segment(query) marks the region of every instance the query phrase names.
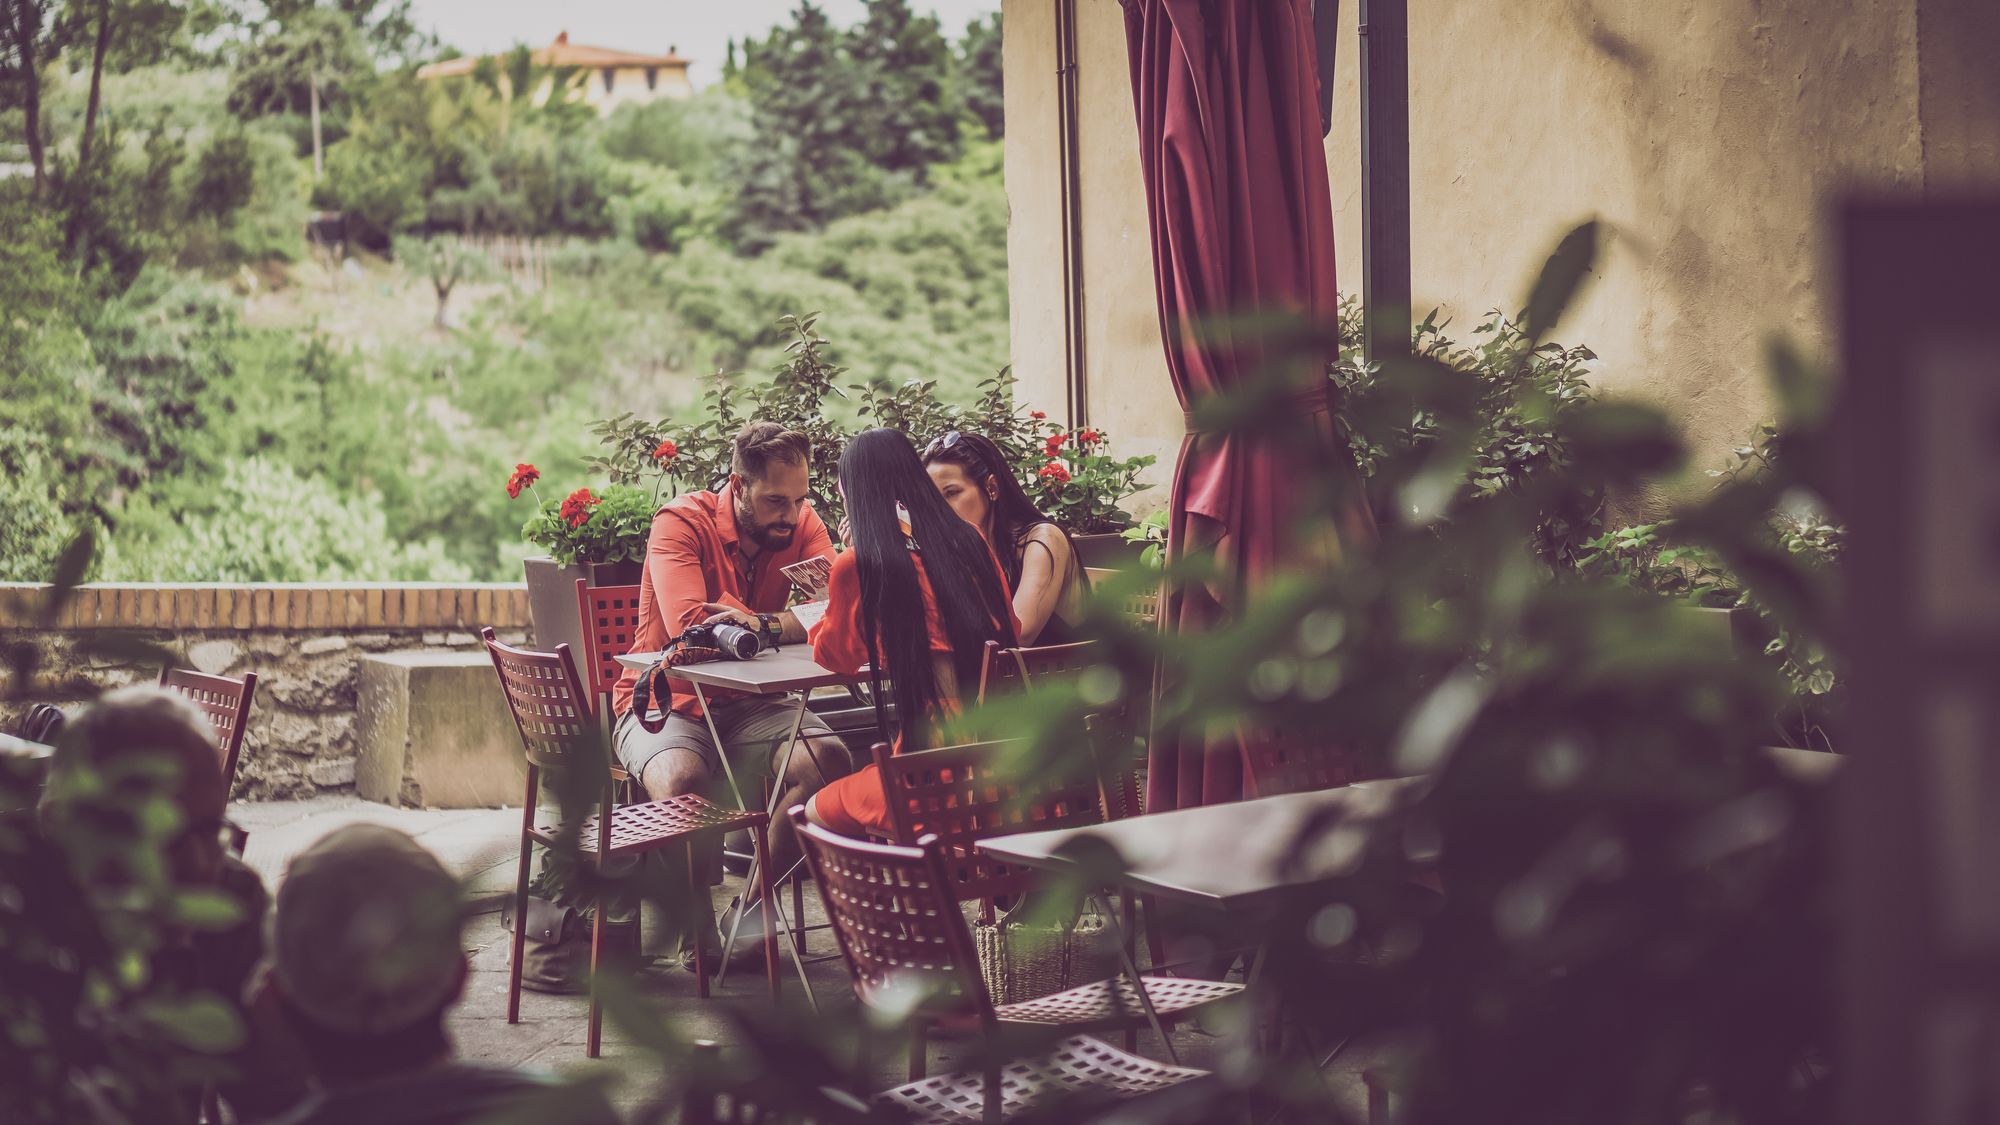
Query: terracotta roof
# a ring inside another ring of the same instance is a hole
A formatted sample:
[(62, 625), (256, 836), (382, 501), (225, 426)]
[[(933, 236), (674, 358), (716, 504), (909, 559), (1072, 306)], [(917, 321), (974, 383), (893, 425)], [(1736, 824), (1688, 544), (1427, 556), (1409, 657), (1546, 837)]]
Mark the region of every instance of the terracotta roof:
[[(531, 60), (540, 67), (573, 66), (589, 68), (628, 67), (686, 68), (690, 61), (671, 50), (663, 55), (647, 55), (607, 48), (569, 43), (567, 32), (563, 32), (549, 45), (531, 52)], [(461, 57), (426, 65), (417, 72), (420, 78), (449, 77), (469, 75), (480, 60), (474, 57)]]

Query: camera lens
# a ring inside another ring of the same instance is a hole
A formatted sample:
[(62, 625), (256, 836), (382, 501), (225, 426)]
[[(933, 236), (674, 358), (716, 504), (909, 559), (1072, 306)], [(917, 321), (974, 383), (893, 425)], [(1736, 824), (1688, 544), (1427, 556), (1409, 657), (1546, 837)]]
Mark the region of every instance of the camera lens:
[(735, 625), (718, 623), (713, 628), (713, 637), (716, 647), (731, 659), (746, 660), (754, 658), (761, 650), (761, 641), (757, 634), (748, 629)]

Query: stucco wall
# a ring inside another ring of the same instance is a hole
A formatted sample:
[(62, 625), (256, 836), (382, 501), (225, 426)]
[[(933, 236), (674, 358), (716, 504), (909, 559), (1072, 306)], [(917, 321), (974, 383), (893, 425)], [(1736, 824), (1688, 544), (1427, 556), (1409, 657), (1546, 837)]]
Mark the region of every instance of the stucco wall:
[(662, 98), (686, 98), (692, 96), (693, 90), (684, 67), (660, 67), (656, 69), (657, 76), (655, 86), (649, 89), (646, 82), (646, 68), (640, 67), (615, 67), (612, 89), (607, 92), (604, 86), (603, 68), (590, 71), (584, 87), (584, 100), (602, 113), (608, 113), (623, 104), (643, 104)]
[[(1760, 355), (1768, 335), (1781, 332), (1824, 354), (1830, 292), (1819, 218), (1829, 194), (1844, 187), (1917, 188), (1932, 183), (2000, 182), (2000, 80), (1991, 56), (1996, 5), (1980, 0), (1554, 0), (1530, 4), (1411, 4), (1412, 283), (1419, 315), (1438, 304), (1464, 329), (1491, 307), (1517, 308), (1540, 261), (1564, 229), (1595, 214), (1618, 232), (1594, 281), (1557, 336), (1597, 350), (1600, 386), (1661, 403), (1678, 415), (1695, 446), (1694, 470), (1713, 464), (1769, 411)], [(1182, 426), (1160, 356), (1120, 3), (1079, 0), (1082, 205), (1091, 422), (1109, 426), (1120, 449), (1171, 454)], [(1026, 393), (1051, 410), (1064, 402), (1053, 2), (1005, 0), (1007, 156), (1014, 359)], [(1335, 126), (1327, 141), (1342, 290), (1359, 292), (1361, 210), (1355, 0), (1346, 0), (1336, 61)]]

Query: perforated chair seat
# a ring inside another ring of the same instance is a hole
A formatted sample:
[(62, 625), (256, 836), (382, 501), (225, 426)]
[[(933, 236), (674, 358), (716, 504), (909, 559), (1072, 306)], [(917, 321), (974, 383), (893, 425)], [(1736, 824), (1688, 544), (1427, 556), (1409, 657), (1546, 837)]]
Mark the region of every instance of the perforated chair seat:
[[(994, 1007), (995, 1016), (1003, 1023), (1079, 1027), (1144, 1023), (1146, 1017), (1138, 990), (1128, 978), (1122, 975), (1025, 1001)], [(1233, 996), (1243, 991), (1243, 984), (1162, 976), (1146, 976), (1143, 983), (1158, 1015), (1163, 1019), (1213, 1001)]]
[[(1044, 1056), (1008, 1062), (1000, 1070), (1002, 1119), (1037, 1113), (1073, 1099), (1087, 1104), (1123, 1100), (1161, 1091), (1210, 1073), (1203, 1070), (1168, 1065), (1122, 1051), (1093, 1038), (1080, 1036), (1063, 1041)], [(901, 1109), (922, 1125), (975, 1125), (983, 1121), (984, 1077), (972, 1071), (926, 1078), (879, 1093), (872, 1100), (876, 1105)]]
[[(698, 795), (688, 794), (657, 801), (619, 806), (613, 809), (606, 858), (642, 851), (701, 834), (755, 828), (768, 820), (762, 812), (725, 809)], [(576, 832), (575, 846), (584, 854), (596, 854), (599, 816), (586, 817)], [(531, 835), (545, 844), (556, 845), (563, 838), (564, 828), (559, 824), (538, 824)]]

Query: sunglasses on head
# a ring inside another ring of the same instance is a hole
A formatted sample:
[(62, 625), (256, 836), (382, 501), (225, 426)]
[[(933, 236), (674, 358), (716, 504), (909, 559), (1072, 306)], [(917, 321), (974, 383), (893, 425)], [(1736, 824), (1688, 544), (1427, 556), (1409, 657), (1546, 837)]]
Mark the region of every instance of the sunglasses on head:
[(964, 440), (964, 434), (957, 430), (951, 430), (931, 441), (924, 449), (922, 454), (923, 460), (930, 460), (945, 452), (958, 446)]

